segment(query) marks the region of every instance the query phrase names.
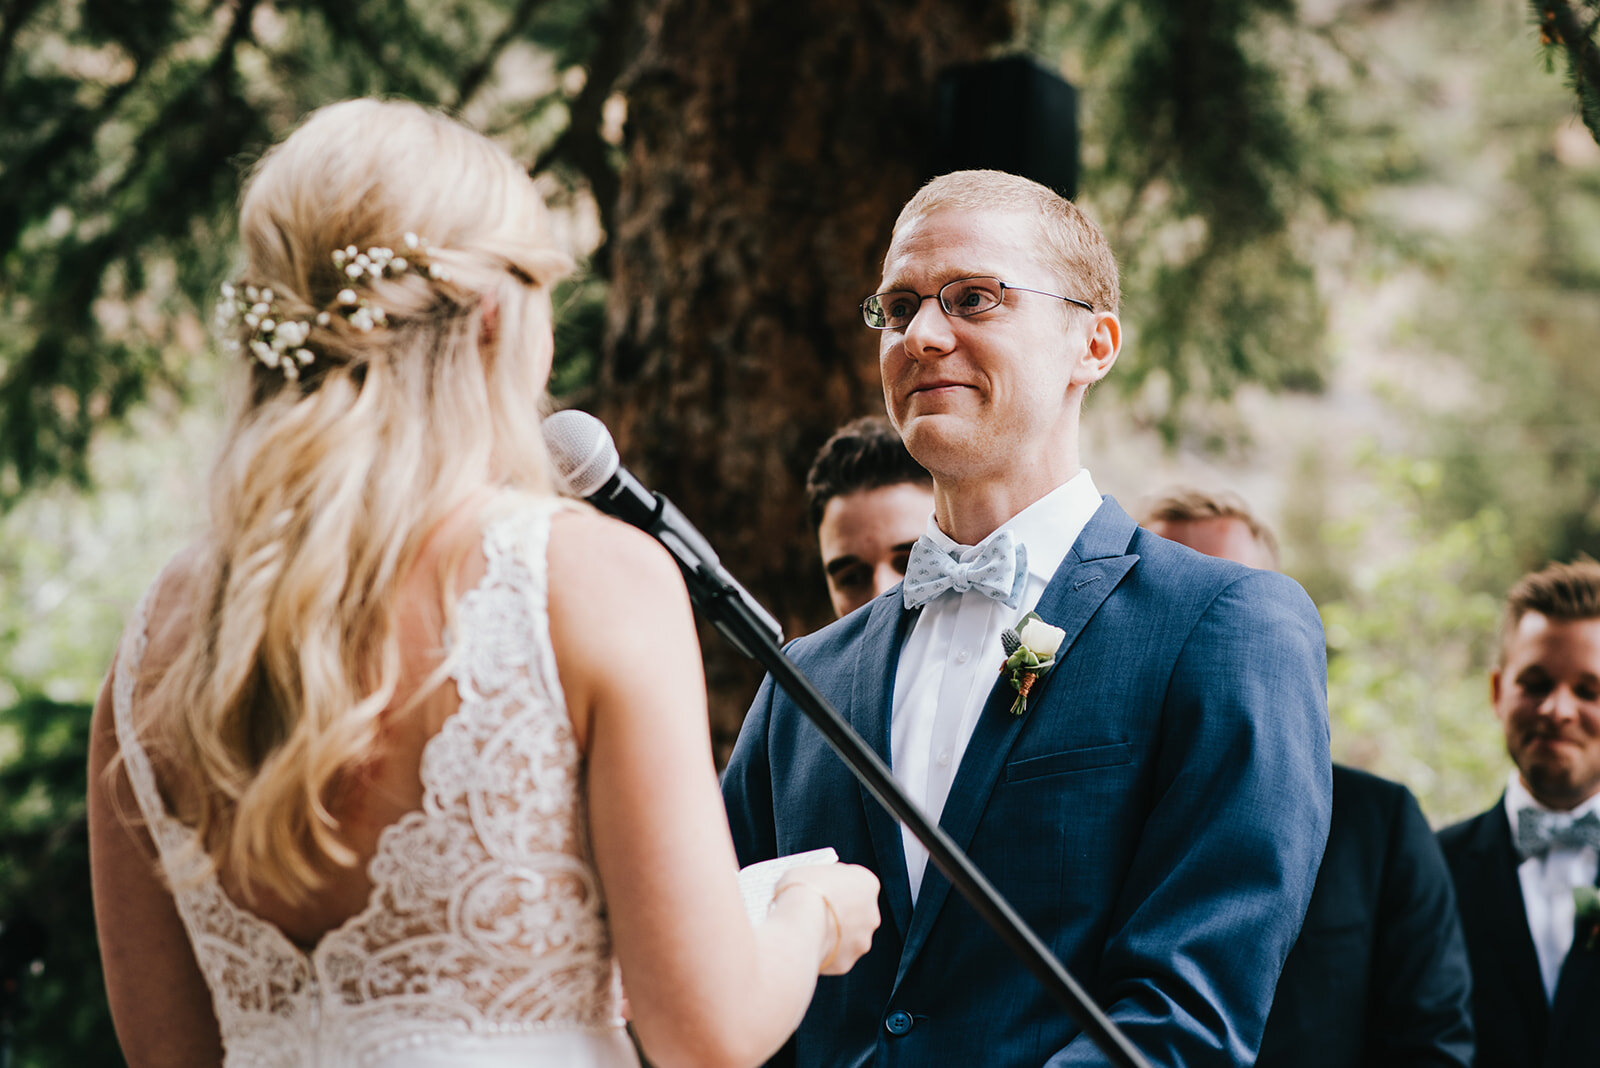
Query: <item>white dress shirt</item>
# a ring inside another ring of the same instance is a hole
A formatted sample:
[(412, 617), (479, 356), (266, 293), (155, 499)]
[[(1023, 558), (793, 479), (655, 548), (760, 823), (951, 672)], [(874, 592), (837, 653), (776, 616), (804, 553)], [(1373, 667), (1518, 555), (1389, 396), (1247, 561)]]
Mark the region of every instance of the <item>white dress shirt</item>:
[[(924, 605), (903, 647), (895, 677), (891, 717), (891, 764), (894, 777), (937, 823), (966, 747), (1006, 657), (999, 636), (1031, 610), (1102, 500), (1087, 470), (1081, 470), (1075, 477), (1023, 510), (975, 546), (960, 546), (943, 533), (931, 517), (925, 535), (966, 563), (1002, 531), (1010, 530), (1027, 551), (1028, 578), (1020, 606), (1013, 610), (978, 591), (948, 592)], [(905, 827), (901, 828), (911, 895), (915, 903), (929, 853)]]
[[(1547, 1001), (1552, 1002), (1563, 963), (1573, 943), (1576, 916), (1573, 891), (1576, 887), (1594, 885), (1600, 869), (1600, 854), (1591, 846), (1551, 848), (1547, 853), (1521, 861), (1517, 869), (1529, 928), (1537, 955)], [(1513, 829), (1517, 826), (1519, 810), (1529, 808), (1550, 811), (1536, 801), (1523, 784), (1518, 773), (1514, 770), (1510, 776), (1505, 799), (1506, 814)], [(1600, 794), (1571, 810), (1570, 814), (1574, 819), (1600, 809)]]

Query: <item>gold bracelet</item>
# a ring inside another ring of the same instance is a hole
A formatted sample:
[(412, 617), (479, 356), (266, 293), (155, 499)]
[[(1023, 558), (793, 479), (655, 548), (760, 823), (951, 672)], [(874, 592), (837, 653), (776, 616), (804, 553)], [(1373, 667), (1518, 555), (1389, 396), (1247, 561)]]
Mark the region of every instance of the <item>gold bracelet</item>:
[(769, 908), (774, 907), (783, 892), (797, 886), (804, 887), (817, 894), (831, 922), (835, 935), (831, 950), (818, 966), (818, 973), (825, 971), (833, 962), (841, 947), (842, 939), (842, 926), (831, 902), (821, 890), (810, 884), (797, 879), (783, 884), (775, 889)]

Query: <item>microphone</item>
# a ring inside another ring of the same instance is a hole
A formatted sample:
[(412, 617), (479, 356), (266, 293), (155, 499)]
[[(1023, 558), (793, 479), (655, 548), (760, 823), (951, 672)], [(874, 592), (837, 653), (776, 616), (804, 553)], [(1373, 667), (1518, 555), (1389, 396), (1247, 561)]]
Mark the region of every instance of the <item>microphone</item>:
[(756, 657), (729, 622), (730, 612), (770, 633), (776, 642), (782, 643), (782, 626), (727, 572), (709, 543), (665, 496), (648, 490), (621, 462), (611, 434), (600, 420), (585, 412), (569, 408), (552, 414), (543, 422), (543, 435), (558, 477), (571, 494), (583, 498), (603, 512), (633, 525), (655, 537), (673, 556), (683, 574), (692, 599), (704, 609), (720, 633), (745, 656)]

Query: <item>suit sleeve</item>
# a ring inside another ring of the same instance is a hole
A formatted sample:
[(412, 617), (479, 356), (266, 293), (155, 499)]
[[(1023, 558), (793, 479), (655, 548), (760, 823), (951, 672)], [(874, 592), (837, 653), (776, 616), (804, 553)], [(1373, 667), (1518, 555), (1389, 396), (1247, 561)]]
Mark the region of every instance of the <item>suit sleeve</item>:
[(1413, 796), (1405, 790), (1391, 830), (1374, 933), (1372, 1011), (1368, 1039), (1374, 1065), (1464, 1068), (1472, 1063), (1474, 1049), (1471, 1016), (1471, 975), (1450, 872), (1438, 844)]
[[(1093, 983), (1109, 1016), (1154, 1065), (1218, 1068), (1254, 1063), (1279, 973), (1303, 922), (1329, 830), (1332, 786), (1326, 708), (1325, 648), (1322, 627), (1311, 601), (1293, 581), (1272, 572), (1250, 572), (1225, 587), (1202, 612), (1176, 658), (1163, 706), (1162, 736), (1153, 766), (1149, 806)], [(1105, 1058), (1082, 1033), (1047, 1061), (1049, 1068), (1106, 1064)]]
[(777, 688), (770, 675), (765, 678), (743, 723), (728, 764), (721, 777), (721, 788), (740, 867), (777, 856), (768, 736)]

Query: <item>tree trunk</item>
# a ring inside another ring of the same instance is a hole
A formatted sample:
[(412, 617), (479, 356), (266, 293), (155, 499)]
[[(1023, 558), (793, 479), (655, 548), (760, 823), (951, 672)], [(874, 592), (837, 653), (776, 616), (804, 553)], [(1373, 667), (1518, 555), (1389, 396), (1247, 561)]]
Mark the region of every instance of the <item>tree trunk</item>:
[[(893, 219), (902, 203), (930, 176), (935, 78), (945, 66), (981, 59), (1011, 32), (1010, 4), (955, 0), (660, 0), (650, 13), (649, 38), (629, 81), (625, 157), (611, 251), (613, 288), (593, 410), (610, 425), (626, 464), (673, 500), (706, 535), (730, 569), (784, 624), (787, 637), (816, 628), (830, 617), (814, 540), (804, 510), (803, 481), (812, 454), (839, 423), (861, 413), (883, 411), (873, 334), (861, 324), (857, 303), (874, 288)], [(714, 744), (723, 761), (759, 681), (759, 670), (703, 626)]]

